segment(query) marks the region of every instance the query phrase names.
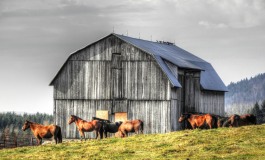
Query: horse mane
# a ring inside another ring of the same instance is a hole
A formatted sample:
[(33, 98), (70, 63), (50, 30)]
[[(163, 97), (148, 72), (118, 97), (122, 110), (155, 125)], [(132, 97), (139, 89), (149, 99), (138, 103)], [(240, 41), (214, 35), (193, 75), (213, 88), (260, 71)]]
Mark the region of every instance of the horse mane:
[(83, 119), (75, 115), (70, 115), (73, 117), (79, 119)]
[(42, 125), (42, 124), (35, 122), (26, 120), (26, 122), (28, 122), (32, 124)]

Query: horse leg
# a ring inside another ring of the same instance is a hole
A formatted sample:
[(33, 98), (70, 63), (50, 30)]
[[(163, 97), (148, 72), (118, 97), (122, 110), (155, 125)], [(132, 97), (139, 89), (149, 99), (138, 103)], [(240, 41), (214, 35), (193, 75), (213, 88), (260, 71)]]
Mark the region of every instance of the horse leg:
[(83, 138), (86, 142), (85, 136), (83, 131), (78, 131), (80, 132), (81, 142), (82, 140)]
[(107, 131), (104, 131), (105, 137), (106, 139), (107, 137)]
[(98, 130), (95, 130), (96, 134), (96, 138), (95, 139), (99, 138), (98, 137), (98, 133), (99, 135)]
[(42, 143), (42, 139), (40, 138), (36, 139), (38, 140), (38, 145), (41, 145)]
[(58, 138), (55, 134), (54, 136), (55, 144), (59, 143), (58, 142)]
[(139, 130), (135, 129), (135, 134), (139, 134)]
[(122, 132), (120, 129), (119, 133), (121, 138), (125, 137), (124, 136), (123, 130)]
[(105, 132), (101, 130), (99, 131), (100, 137), (101, 140), (103, 137), (103, 132)]
[(190, 123), (193, 130), (194, 129), (196, 128), (196, 125), (193, 123)]
[(212, 124), (210, 123), (208, 123), (209, 128), (212, 129)]

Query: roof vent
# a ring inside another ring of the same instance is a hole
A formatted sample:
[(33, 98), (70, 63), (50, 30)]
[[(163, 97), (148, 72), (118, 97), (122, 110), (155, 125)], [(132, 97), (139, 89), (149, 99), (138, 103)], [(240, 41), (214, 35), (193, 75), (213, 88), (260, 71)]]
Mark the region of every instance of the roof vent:
[(165, 41), (157, 41), (157, 43), (169, 45), (174, 45), (174, 43)]

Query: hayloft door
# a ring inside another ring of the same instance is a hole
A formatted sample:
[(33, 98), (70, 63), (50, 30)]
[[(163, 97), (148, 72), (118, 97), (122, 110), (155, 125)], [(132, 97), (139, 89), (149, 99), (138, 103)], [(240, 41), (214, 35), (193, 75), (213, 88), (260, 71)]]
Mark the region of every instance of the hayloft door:
[(122, 69), (121, 54), (119, 53), (116, 53), (112, 54), (112, 95), (113, 99), (119, 99), (123, 98), (122, 93)]

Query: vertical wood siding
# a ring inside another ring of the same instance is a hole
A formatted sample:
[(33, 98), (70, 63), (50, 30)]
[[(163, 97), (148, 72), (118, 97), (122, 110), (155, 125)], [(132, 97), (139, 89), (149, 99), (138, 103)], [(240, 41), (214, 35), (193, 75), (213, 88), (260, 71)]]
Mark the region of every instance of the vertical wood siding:
[(139, 119), (143, 120), (144, 124), (144, 133), (163, 133), (170, 132), (171, 130), (170, 117), (171, 119), (170, 110), (170, 101), (129, 101), (128, 104), (128, 119)]
[(225, 112), (224, 109), (224, 92), (205, 91), (204, 91), (202, 91), (200, 97), (200, 105), (198, 109), (201, 112), (206, 113), (210, 113), (219, 115), (224, 116)]

